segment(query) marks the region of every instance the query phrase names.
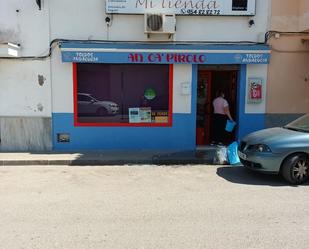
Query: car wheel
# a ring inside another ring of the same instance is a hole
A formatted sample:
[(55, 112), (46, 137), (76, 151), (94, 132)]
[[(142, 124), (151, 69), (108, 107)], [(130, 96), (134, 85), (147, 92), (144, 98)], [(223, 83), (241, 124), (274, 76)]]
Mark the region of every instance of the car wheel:
[(102, 107), (97, 110), (97, 115), (100, 116), (107, 116), (108, 113), (106, 109)]
[(284, 162), (282, 166), (281, 173), (285, 180), (292, 184), (301, 184), (308, 180), (309, 176), (309, 161), (308, 156), (307, 156), (303, 154), (296, 154), (287, 158)]

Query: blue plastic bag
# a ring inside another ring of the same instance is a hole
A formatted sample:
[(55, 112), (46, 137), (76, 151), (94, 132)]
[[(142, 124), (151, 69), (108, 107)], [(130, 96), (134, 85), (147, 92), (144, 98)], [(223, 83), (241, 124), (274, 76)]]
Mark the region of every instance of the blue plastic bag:
[(236, 141), (232, 143), (227, 147), (227, 154), (229, 162), (231, 165), (238, 164), (240, 163), (240, 159), (239, 159), (237, 151), (238, 149), (238, 144)]

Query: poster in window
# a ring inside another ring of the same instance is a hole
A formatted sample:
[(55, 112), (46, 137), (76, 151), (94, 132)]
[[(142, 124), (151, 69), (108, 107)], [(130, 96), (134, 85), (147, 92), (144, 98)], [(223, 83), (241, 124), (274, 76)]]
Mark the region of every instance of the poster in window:
[(139, 108), (140, 120), (141, 123), (150, 123), (152, 122), (151, 113), (151, 108), (143, 107), (144, 108)]
[(249, 78), (248, 81), (248, 102), (251, 103), (261, 103), (263, 99), (263, 79), (261, 78)]
[(132, 123), (151, 123), (152, 121), (152, 116), (151, 108), (145, 107), (141, 107), (143, 108), (129, 108), (129, 122)]
[(140, 115), (140, 109), (138, 108), (129, 108), (129, 123), (139, 123), (141, 122)]
[(168, 112), (166, 111), (152, 111), (152, 122), (157, 123), (167, 123), (168, 121)]

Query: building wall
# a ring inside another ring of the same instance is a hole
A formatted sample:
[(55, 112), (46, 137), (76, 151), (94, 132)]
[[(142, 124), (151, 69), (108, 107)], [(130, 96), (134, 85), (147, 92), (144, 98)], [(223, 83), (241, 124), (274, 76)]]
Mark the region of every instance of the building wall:
[(287, 36), (283, 36), (277, 40), (272, 40), (271, 42), (273, 50), (272, 51), (272, 58), (269, 67), (269, 81), (272, 83), (268, 85), (267, 94), (267, 113), (292, 113), (305, 113), (309, 111), (309, 70), (308, 72), (309, 64), (309, 54), (301, 51), (309, 50), (309, 46), (301, 44), (301, 37), (295, 36), (291, 37)]
[[(48, 54), (50, 41), (54, 39), (95, 39), (122, 41), (145, 41), (149, 40), (144, 33), (144, 20), (143, 15), (113, 15), (110, 28), (105, 23), (105, 0), (99, 0), (86, 1), (80, 0), (63, 0), (42, 1), (42, 10), (40, 10), (34, 1), (11, 0), (11, 1), (0, 1), (0, 42), (13, 42), (21, 45), (20, 56), (39, 56)], [(10, 96), (15, 90), (17, 84), (20, 90), (17, 94), (16, 103), (11, 103), (1, 97), (0, 116), (51, 116), (51, 112), (57, 112), (58, 102), (52, 101), (49, 87), (53, 87), (53, 93), (62, 94), (57, 87), (57, 80), (70, 80), (71, 74), (68, 74), (68, 65), (62, 63), (60, 59), (60, 53), (53, 49), (52, 67), (48, 59), (42, 60), (0, 60), (1, 68), (0, 81), (3, 86), (1, 92), (2, 96)], [(177, 32), (174, 41), (251, 41), (256, 42), (262, 39), (267, 30), (270, 1), (257, 1), (256, 17), (223, 17), (207, 16), (203, 17), (185, 16), (177, 16)], [(38, 80), (39, 75), (43, 76), (45, 80), (43, 87), (39, 87)], [(249, 28), (248, 23), (249, 19), (254, 19), (255, 25)], [(41, 103), (44, 111), (38, 111), (36, 107)], [(56, 82), (55, 88), (50, 84), (52, 80)], [(29, 99), (23, 95), (32, 96)]]
[[(65, 0), (42, 1), (42, 10), (38, 9), (35, 1), (10, 0), (0, 2), (0, 43), (7, 42), (13, 42), (21, 45), (20, 56), (40, 56), (48, 54), (50, 42), (55, 39), (64, 39), (93, 40), (150, 42), (167, 38), (161, 36), (148, 38), (144, 33), (144, 15), (111, 15), (111, 25), (106, 25), (105, 0)], [(15, 147), (19, 150), (44, 150), (51, 147), (51, 139), (55, 139), (54, 135), (43, 142), (31, 140), (37, 134), (44, 134), (44, 137), (48, 137), (57, 122), (57, 118), (47, 126), (45, 121), (58, 115), (72, 115), (73, 109), (73, 95), (72, 64), (61, 62), (60, 53), (56, 43), (53, 43), (52, 57), (46, 59), (8, 60), (0, 59), (0, 116), (2, 124), (1, 133), (2, 149), (11, 150), (14, 146), (13, 134), (31, 134), (23, 140), (16, 142)], [(268, 20), (271, 0), (257, 1), (256, 17), (222, 16), (217, 17), (213, 16), (198, 17), (194, 16), (177, 16), (177, 31), (174, 37), (174, 41), (232, 41), (236, 42), (243, 41), (262, 42), (269, 25)], [(194, 124), (190, 121), (194, 112), (194, 96), (186, 96), (179, 94), (179, 88), (182, 82), (192, 82), (192, 90), (194, 83), (191, 78), (193, 74), (192, 66), (184, 65), (174, 67), (174, 100), (175, 128), (183, 122), (194, 130)], [(195, 143), (195, 134), (177, 130), (177, 134), (184, 133), (186, 146), (190, 146)], [(3, 127), (12, 122), (16, 122), (14, 130)], [(44, 125), (36, 126), (27, 120), (40, 121)], [(252, 19), (256, 23), (250, 27), (248, 23)], [(10, 143), (2, 144), (11, 139)], [(181, 121), (177, 123), (180, 114)], [(176, 140), (176, 133), (169, 133), (174, 135)], [(25, 119), (20, 122), (19, 118)]]
[(292, 0), (294, 1), (286, 0), (272, 0), (272, 11), (271, 24), (272, 30), (291, 31), (297, 32), (298, 31), (305, 31), (309, 29), (309, 2), (306, 0)]
[(0, 136), (1, 140), (0, 147), (0, 151), (48, 151), (52, 149), (51, 135), (52, 133), (51, 128), (51, 118), (35, 117), (0, 117)]
[(300, 31), (309, 31), (309, 1), (307, 0), (300, 0), (300, 14), (301, 18), (300, 21)]
[(304, 1), (272, 0), (272, 11), (271, 26), (272, 30), (282, 31), (270, 39), (269, 43), (272, 49), (272, 58), (270, 62), (268, 79), (269, 83), (267, 89), (267, 109), (266, 107), (267, 117), (266, 122), (268, 126), (272, 126), (283, 125), (302, 114), (309, 112), (309, 52), (309, 45), (308, 41), (304, 42), (303, 39), (309, 39), (309, 35), (298, 33), (290, 34), (284, 32), (297, 32), (304, 31), (307, 25), (305, 21), (308, 10), (308, 1)]
[[(180, 86), (184, 81), (192, 84), (192, 89), (196, 89), (196, 77), (192, 75), (192, 65), (174, 65), (173, 71), (174, 73), (173, 90), (173, 123), (172, 127), (82, 127), (74, 127), (73, 106), (73, 94), (72, 63), (61, 64), (56, 62), (53, 62), (53, 70), (64, 73), (66, 70), (66, 75), (71, 77), (60, 77), (54, 79), (53, 96), (54, 96), (55, 110), (53, 114), (53, 139), (54, 149), (60, 150), (101, 149), (117, 150), (122, 149), (177, 149), (182, 150), (195, 148), (195, 95), (184, 96), (180, 94)], [(56, 136), (60, 133), (70, 134), (70, 144), (59, 143)]]
[[(54, 0), (49, 2), (51, 10), (51, 29), (52, 39), (58, 38), (69, 39), (99, 39), (115, 41), (147, 41), (147, 35), (144, 34), (144, 15), (111, 15), (111, 24), (109, 27), (105, 21), (106, 16), (105, 11), (105, 1), (101, 0), (83, 1), (85, 0)], [(252, 17), (228, 16), (177, 16), (176, 21), (177, 31), (175, 37), (175, 41), (251, 41), (255, 42), (263, 39), (265, 33), (268, 28), (268, 20), (271, 0), (257, 1), (256, 16)], [(252, 18), (256, 24), (249, 29), (248, 22)], [(152, 35), (151, 39), (155, 39)]]
[(43, 1), (43, 7), (40, 11), (34, 0), (30, 1), (10, 0), (11, 1), (0, 1), (0, 43), (5, 42), (12, 42), (21, 45), (21, 55), (24, 56), (41, 55), (46, 53), (49, 46), (49, 16), (48, 1)]
[[(8, 60), (0, 59), (0, 137), (1, 141), (0, 146), (0, 151), (27, 151), (50, 150), (52, 146), (51, 139), (51, 89), (50, 64), (49, 59), (41, 60), (20, 60), (10, 59)], [(8, 1), (0, 1), (0, 43), (4, 43), (11, 42), (16, 44), (20, 44), (19, 56), (40, 56), (48, 53), (49, 43), (49, 18), (47, 5), (40, 11), (34, 1), (27, 1), (12, 0)], [(1, 52), (0, 57), (8, 55)]]
[(32, 150), (30, 151), (49, 150), (52, 148), (51, 141), (51, 86), (49, 66), (49, 61), (27, 61), (5, 60), (0, 60), (0, 88), (1, 86), (0, 96), (0, 151), (10, 151), (14, 150), (23, 151)]
[[(12, 59), (8, 60), (0, 59), (0, 83), (1, 87), (0, 98), (0, 116), (20, 116), (51, 117), (51, 95), (50, 91), (51, 87), (50, 68), (49, 59), (41, 60), (35, 60), (31, 59), (23, 60)], [(47, 6), (40, 11), (34, 1), (26, 1), (13, 0), (9, 1), (0, 1), (0, 43), (11, 42), (16, 44), (20, 44), (20, 56), (39, 56), (48, 54), (49, 48), (49, 14)], [(0, 57), (5, 55), (1, 53)]]
[(41, 61), (32, 61), (0, 60), (0, 84), (1, 88), (0, 95), (0, 116), (18, 117), (22, 116), (31, 117), (51, 117), (51, 86), (49, 60)]
[(299, 31), (299, 18), (300, 4), (300, 0), (272, 0), (271, 11), (271, 30), (295, 31)]

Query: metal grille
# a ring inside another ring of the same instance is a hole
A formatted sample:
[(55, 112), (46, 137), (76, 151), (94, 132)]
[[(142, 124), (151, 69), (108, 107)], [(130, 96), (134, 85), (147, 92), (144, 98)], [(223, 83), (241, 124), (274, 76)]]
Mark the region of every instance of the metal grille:
[(241, 142), (240, 146), (240, 150), (243, 151), (245, 149), (246, 145), (246, 143), (245, 142)]
[(153, 31), (159, 31), (162, 27), (163, 23), (163, 19), (161, 15), (149, 15), (147, 18), (147, 27)]

